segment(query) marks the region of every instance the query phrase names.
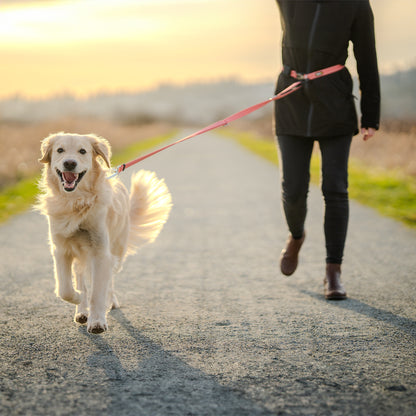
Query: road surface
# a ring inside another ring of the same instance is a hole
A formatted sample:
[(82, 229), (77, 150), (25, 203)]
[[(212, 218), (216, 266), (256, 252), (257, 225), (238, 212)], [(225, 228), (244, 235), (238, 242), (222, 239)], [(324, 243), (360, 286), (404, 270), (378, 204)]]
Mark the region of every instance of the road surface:
[[(214, 134), (209, 134), (172, 148), (145, 161), (141, 166), (165, 178), (173, 197), (174, 207), (169, 221), (156, 242), (128, 259), (115, 285), (122, 308), (109, 314), (109, 332), (99, 335), (88, 335), (86, 327), (73, 323), (74, 308), (55, 297), (45, 218), (32, 212), (16, 217), (0, 228), (1, 253), (0, 270), (0, 415), (142, 416), (191, 415), (251, 416), (264, 415), (340, 415), (403, 416), (416, 414), (416, 258), (415, 253), (416, 233), (353, 202), (342, 277), (350, 298), (340, 303), (323, 299), (324, 246), (322, 231), (322, 199), (317, 188), (311, 188), (306, 238), (298, 270), (290, 279), (279, 273), (278, 258), (287, 236), (279, 201), (279, 173), (276, 167), (235, 144)], [(127, 181), (131, 172), (122, 174)]]

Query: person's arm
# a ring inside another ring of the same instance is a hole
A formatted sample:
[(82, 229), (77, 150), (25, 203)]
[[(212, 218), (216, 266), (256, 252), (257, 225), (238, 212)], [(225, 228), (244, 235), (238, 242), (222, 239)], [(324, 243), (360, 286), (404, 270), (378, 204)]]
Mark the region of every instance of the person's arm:
[(361, 93), (361, 130), (364, 140), (371, 138), (379, 128), (380, 112), (380, 85), (377, 60), (374, 29), (374, 17), (370, 5), (368, 1), (362, 0), (358, 6), (358, 12), (352, 30), (352, 40), (354, 48), (354, 54), (356, 59)]

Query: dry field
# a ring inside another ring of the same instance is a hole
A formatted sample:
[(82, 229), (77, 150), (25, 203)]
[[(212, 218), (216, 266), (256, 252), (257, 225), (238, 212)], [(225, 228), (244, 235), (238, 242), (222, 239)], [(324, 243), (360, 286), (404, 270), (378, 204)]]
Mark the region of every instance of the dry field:
[[(0, 152), (2, 156), (0, 160), (0, 189), (15, 182), (19, 179), (33, 175), (39, 172), (41, 167), (38, 162), (40, 141), (49, 134), (61, 131), (81, 133), (95, 133), (108, 139), (112, 145), (114, 151), (121, 149), (127, 145), (168, 132), (172, 129), (172, 125), (160, 122), (147, 125), (126, 125), (100, 119), (82, 118), (66, 118), (50, 122), (41, 122), (32, 124), (18, 123), (0, 123)], [(351, 152), (351, 156), (374, 168), (393, 169), (410, 176), (416, 177), (416, 122), (404, 122), (391, 121), (382, 123), (383, 127), (371, 141), (364, 142), (357, 136), (354, 140)], [(233, 123), (232, 128), (250, 131), (263, 138), (273, 140), (272, 125), (272, 116), (268, 115), (258, 120), (243, 120)]]
[(0, 189), (15, 182), (20, 179), (40, 172), (41, 167), (38, 161), (40, 154), (40, 141), (49, 134), (61, 131), (76, 133), (93, 133), (104, 137), (110, 141), (114, 152), (128, 145), (147, 138), (151, 138), (172, 131), (172, 126), (164, 123), (136, 126), (138, 125), (124, 125), (96, 119), (78, 118), (68, 118), (51, 122), (44, 122), (32, 124), (16, 123), (0, 123), (0, 152), (2, 156), (0, 160)]

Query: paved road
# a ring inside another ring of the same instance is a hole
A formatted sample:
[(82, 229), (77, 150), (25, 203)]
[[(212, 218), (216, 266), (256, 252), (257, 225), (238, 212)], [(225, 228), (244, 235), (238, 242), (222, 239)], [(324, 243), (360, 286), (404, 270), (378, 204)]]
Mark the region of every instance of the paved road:
[(147, 415), (236, 415), (340, 415), (403, 416), (416, 414), (416, 312), (415, 253), (416, 233), (355, 203), (351, 207), (351, 222), (343, 276), (350, 298), (342, 302), (325, 302), (322, 293), (323, 268), (322, 203), (318, 189), (311, 189), (307, 238), (297, 274), (287, 279), (278, 272), (278, 256), (287, 235), (279, 204), (279, 175), (276, 167), (249, 153), (232, 142), (211, 134), (175, 147), (148, 160), (143, 165), (164, 177), (173, 195), (175, 205), (169, 222), (157, 241), (129, 259), (116, 283), (122, 308), (109, 314), (109, 332), (102, 335), (89, 335), (85, 328), (72, 322), (73, 307), (55, 298), (53, 291), (52, 264), (47, 245), (45, 220), (33, 212), (16, 218), (0, 228), (1, 257), (0, 268), (0, 415)]

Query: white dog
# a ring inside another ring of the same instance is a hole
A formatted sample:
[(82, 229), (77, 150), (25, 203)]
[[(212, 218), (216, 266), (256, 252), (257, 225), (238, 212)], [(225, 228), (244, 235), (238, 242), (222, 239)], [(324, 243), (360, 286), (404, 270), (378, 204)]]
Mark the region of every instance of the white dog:
[[(111, 150), (109, 143), (105, 139), (92, 135), (58, 133), (49, 136), (42, 141), (40, 162), (44, 163), (43, 176), (40, 185), (41, 193), (39, 197), (37, 207), (48, 219), (51, 250), (54, 261), (54, 267), (57, 296), (68, 302), (76, 304), (75, 321), (82, 324), (87, 322), (87, 330), (92, 333), (100, 333), (107, 330), (106, 314), (109, 309), (120, 307), (113, 289), (112, 273), (119, 271), (127, 255), (133, 254), (140, 245), (154, 241), (168, 218), (171, 208), (171, 196), (163, 180), (158, 180), (153, 172), (141, 171), (133, 176), (130, 195), (125, 187), (117, 178), (107, 179), (110, 166)], [(87, 295), (87, 285), (90, 281), (90, 290)]]

